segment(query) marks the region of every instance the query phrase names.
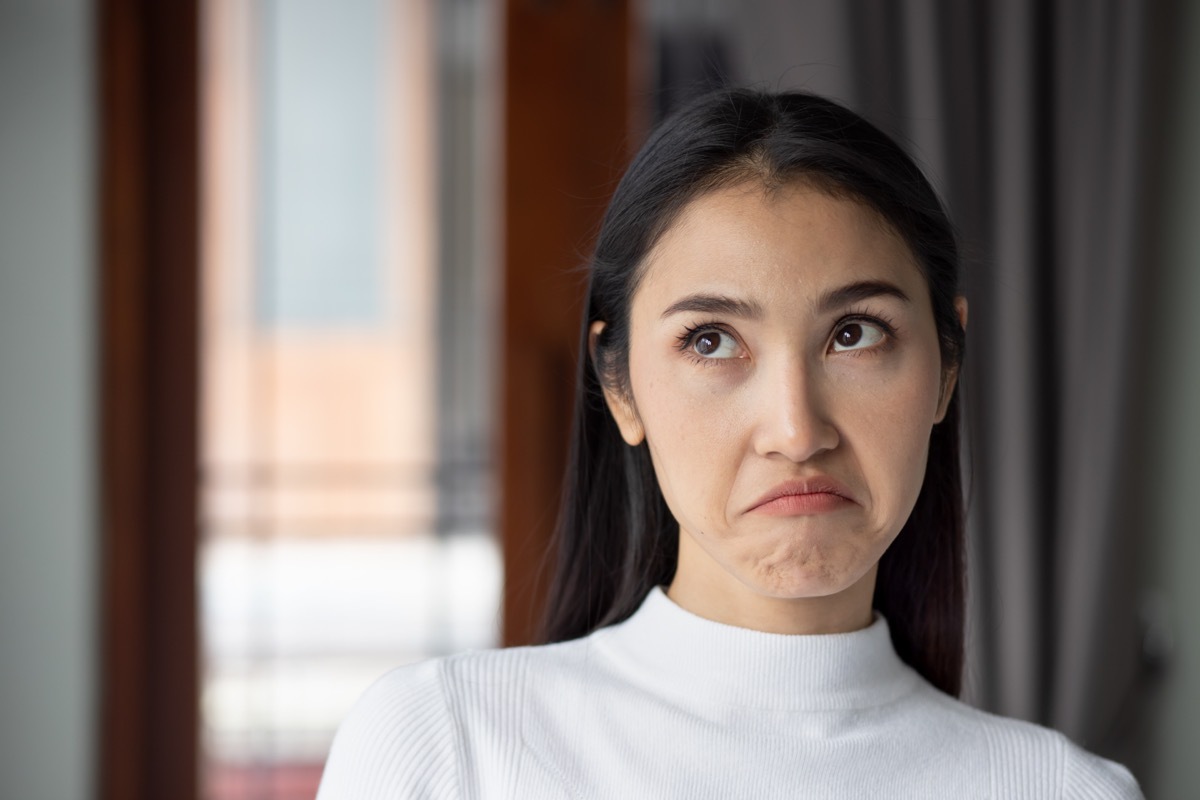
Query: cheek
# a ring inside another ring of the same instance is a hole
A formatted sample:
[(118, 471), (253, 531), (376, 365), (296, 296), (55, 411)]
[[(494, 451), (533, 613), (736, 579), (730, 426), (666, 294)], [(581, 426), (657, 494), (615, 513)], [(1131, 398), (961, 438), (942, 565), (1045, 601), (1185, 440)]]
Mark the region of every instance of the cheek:
[(906, 517), (923, 483), (930, 435), (936, 414), (940, 382), (939, 368), (936, 363), (923, 361), (875, 386), (864, 385), (853, 393), (853, 401), (847, 403), (847, 424), (845, 431), (866, 479), (874, 501), (878, 503), (880, 513)]
[(711, 384), (696, 380), (694, 375), (664, 366), (640, 374), (657, 376), (638, 381), (631, 362), (631, 380), (634, 396), (660, 486), (668, 505), (677, 519), (686, 527), (703, 529), (724, 526), (726, 505), (741, 456), (739, 431), (740, 405), (730, 393), (716, 391)]

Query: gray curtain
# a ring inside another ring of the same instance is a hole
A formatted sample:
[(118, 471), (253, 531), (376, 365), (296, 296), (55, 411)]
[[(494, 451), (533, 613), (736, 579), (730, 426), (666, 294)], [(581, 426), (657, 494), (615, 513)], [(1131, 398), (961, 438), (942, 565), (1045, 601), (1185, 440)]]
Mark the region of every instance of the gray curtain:
[(1087, 746), (1128, 762), (1135, 761), (1132, 718), (1145, 669), (1138, 612), (1136, 545), (1142, 534), (1132, 502), (1142, 471), (1130, 456), (1137, 368), (1139, 288), (1144, 285), (1144, 214), (1149, 65), (1147, 4), (1119, 0), (986, 0), (963, 2), (861, 0), (853, 4), (851, 52), (863, 111), (913, 144), (937, 177), (966, 243), (965, 290), (971, 302), (965, 386), (969, 436), (972, 619), (967, 683), (972, 700), (999, 712), (1053, 725)]
[(650, 0), (650, 17), (660, 32), (712, 30), (727, 38), (730, 80), (773, 88), (799, 87), (840, 97), (904, 141), (935, 178), (962, 233), (970, 320), (963, 387), (968, 423), (970, 486), (971, 591), (967, 699), (986, 708), (1056, 727), (1088, 747), (1137, 767), (1132, 715), (1146, 674), (1138, 615), (1136, 552), (1141, 531), (1133, 504), (1140, 472), (1129, 447), (1136, 430), (1138, 294), (1142, 284), (1147, 130), (1155, 116), (1146, 101), (1151, 87), (1150, 4), (1127, 0), (823, 0), (704, 3)]

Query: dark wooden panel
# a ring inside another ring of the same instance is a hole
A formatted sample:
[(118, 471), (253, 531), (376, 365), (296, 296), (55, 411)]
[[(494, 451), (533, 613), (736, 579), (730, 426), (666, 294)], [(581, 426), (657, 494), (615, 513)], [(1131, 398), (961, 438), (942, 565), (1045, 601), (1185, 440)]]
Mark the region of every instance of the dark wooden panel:
[(99, 764), (101, 797), (124, 800), (197, 796), (198, 686), (195, 563), (197, 541), (198, 371), (198, 21), (196, 0), (101, 0), (98, 17), (100, 173), (100, 291), (102, 578), (102, 696)]
[(506, 644), (528, 643), (534, 636), (548, 577), (542, 568), (557, 509), (565, 454), (575, 355), (584, 287), (583, 276), (575, 269), (583, 262), (606, 203), (630, 152), (631, 16), (628, 0), (510, 0), (506, 3), (504, 199), (505, 265), (503, 308), (504, 361), (501, 422), (501, 523), (505, 570), (503, 639)]

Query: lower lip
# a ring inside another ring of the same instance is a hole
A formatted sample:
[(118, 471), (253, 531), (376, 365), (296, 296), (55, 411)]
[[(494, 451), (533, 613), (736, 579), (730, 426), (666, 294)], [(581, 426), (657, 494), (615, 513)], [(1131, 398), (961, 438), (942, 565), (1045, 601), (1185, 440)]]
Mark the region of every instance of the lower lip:
[(839, 510), (850, 504), (849, 500), (839, 495), (828, 493), (807, 493), (809, 494), (786, 495), (775, 499), (754, 508), (753, 513), (771, 516), (789, 516), (822, 514)]

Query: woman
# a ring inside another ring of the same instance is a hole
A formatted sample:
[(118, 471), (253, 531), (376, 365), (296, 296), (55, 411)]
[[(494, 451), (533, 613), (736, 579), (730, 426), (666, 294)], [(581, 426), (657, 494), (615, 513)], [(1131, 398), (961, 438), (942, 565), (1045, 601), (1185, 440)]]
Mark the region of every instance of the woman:
[(892, 141), (852, 112), (818, 96), (734, 90), (708, 95), (663, 123), (638, 154), (611, 200), (591, 264), (569, 471), (558, 535), (559, 559), (543, 646), (455, 656), (399, 669), (375, 684), (342, 727), (332, 750), (319, 797), (723, 798), (732, 797), (1140, 797), (1130, 773), (1037, 726), (984, 714), (958, 702), (964, 637), (963, 529), (956, 390), (968, 305), (956, 292), (958, 261), (952, 228), (938, 199), (916, 166)]

